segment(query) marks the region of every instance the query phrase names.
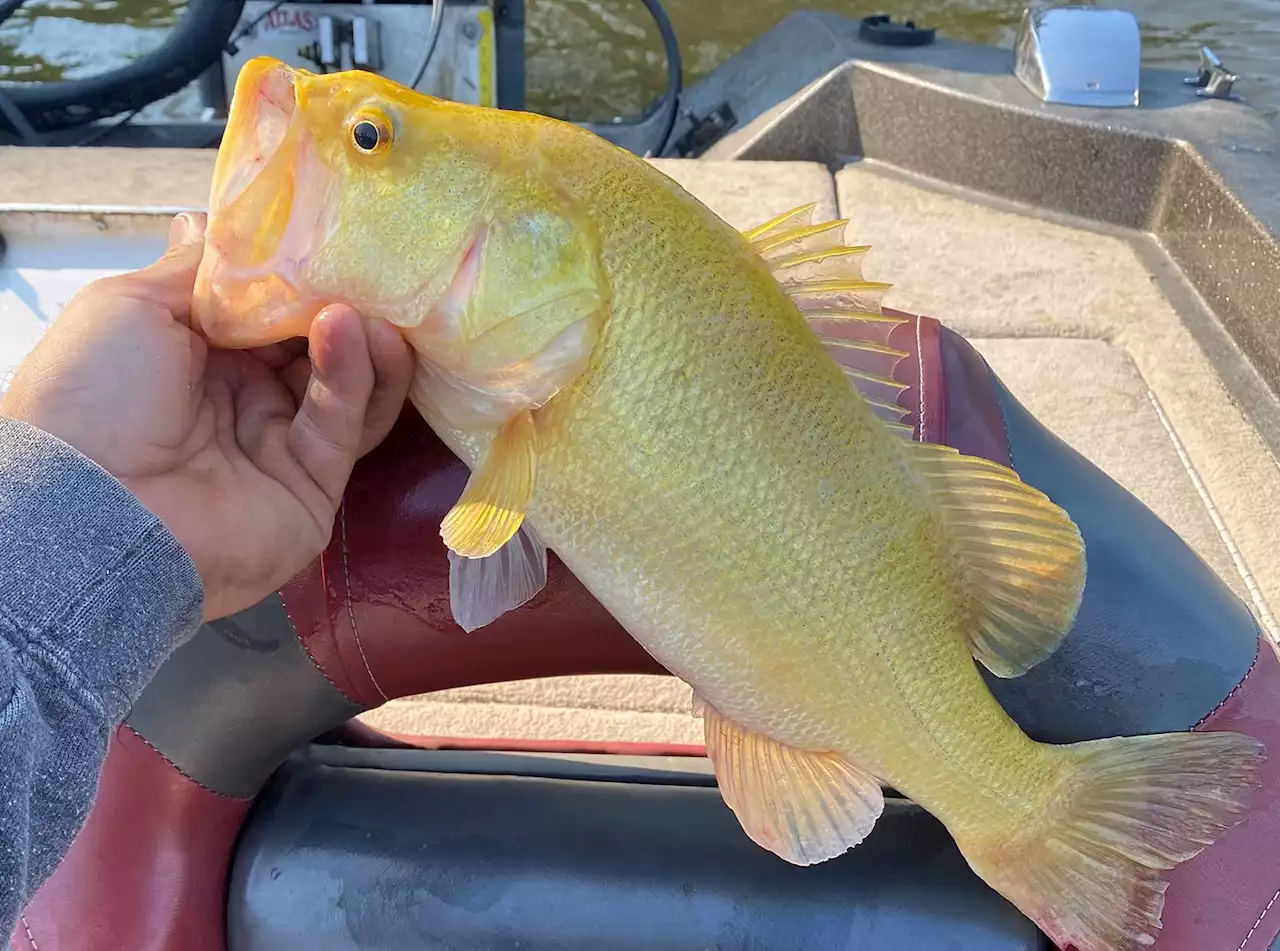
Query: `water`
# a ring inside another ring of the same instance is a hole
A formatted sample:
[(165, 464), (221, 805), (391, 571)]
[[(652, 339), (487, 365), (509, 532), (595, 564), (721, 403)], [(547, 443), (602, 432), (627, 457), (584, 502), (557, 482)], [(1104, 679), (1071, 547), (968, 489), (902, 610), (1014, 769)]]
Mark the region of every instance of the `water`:
[[(656, 31), (640, 0), (528, 0), (527, 73), (528, 107), (562, 117), (598, 120), (638, 112), (665, 88), (664, 60)], [(89, 76), (157, 45), (182, 8), (183, 0), (32, 0), (0, 30), (0, 79), (44, 80)], [(737, 0), (663, 0), (682, 43), (686, 83), (691, 83), (802, 5), (858, 17), (878, 12), (909, 18), (953, 38), (1009, 46), (1025, 4), (1019, 0)], [(1280, 107), (1280, 0), (1106, 0), (1131, 10), (1142, 22), (1145, 61), (1194, 73), (1200, 45), (1209, 45), (1240, 78), (1236, 89), (1273, 116)]]

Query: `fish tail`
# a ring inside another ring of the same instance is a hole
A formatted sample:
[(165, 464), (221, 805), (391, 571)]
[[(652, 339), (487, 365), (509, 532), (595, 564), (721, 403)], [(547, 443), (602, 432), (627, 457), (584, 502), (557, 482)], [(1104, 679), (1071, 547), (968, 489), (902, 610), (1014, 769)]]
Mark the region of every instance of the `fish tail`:
[(1040, 927), (1061, 948), (1077, 951), (1134, 951), (1152, 944), (1159, 929), (1167, 882), (1160, 873), (1196, 855), (1245, 816), (1264, 754), (1262, 742), (1239, 733), (1204, 732), (1114, 738), (1047, 748), (1051, 756), (1062, 758), (1055, 788), (1047, 792), (1046, 811), (1041, 820), (969, 845), (959, 842), (972, 868)]

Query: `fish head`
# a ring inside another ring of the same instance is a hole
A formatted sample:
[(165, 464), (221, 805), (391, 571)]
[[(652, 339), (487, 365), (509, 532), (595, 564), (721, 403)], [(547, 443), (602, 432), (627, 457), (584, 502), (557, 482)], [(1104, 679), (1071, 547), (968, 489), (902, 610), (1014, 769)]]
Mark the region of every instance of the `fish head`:
[(343, 303), (400, 327), (426, 368), (415, 395), (457, 421), (499, 421), (524, 408), (538, 406), (580, 371), (598, 333), (605, 293), (596, 228), (556, 176), (567, 139), (572, 157), (590, 134), (554, 119), (434, 99), (364, 70), (316, 75), (261, 56), (246, 63), (238, 77), (212, 181), (205, 248), (193, 299), (193, 325), (216, 347), (255, 347), (306, 334), (315, 315), (328, 304)]
[(341, 302), (405, 328), (421, 321), (434, 277), (436, 297), (449, 282), (448, 265), (464, 258), (487, 181), (483, 160), (457, 148), (448, 105), (363, 71), (315, 75), (265, 56), (250, 60), (239, 73), (212, 180), (205, 245), (193, 302), (193, 319), (199, 331), (216, 347), (252, 347), (306, 334), (312, 320), (326, 304)]

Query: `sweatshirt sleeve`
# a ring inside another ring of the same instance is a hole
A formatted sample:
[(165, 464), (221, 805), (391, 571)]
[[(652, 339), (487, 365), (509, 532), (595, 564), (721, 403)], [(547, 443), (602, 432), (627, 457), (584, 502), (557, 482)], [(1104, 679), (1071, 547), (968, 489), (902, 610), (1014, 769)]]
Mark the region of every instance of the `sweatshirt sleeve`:
[(190, 557), (160, 521), (113, 477), (60, 440), (18, 421), (0, 417), (0, 942), (5, 942), (27, 900), (56, 867), (81, 828), (94, 797), (109, 738), (163, 659), (197, 630), (203, 611), (203, 587)]

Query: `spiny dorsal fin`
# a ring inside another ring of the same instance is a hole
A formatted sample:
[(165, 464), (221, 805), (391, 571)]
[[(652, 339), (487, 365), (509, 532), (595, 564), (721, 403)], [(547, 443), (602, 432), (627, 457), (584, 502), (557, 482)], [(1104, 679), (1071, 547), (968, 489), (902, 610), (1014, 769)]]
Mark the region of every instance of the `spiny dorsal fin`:
[(812, 213), (817, 203), (811, 202), (785, 212), (745, 232), (746, 239), (754, 245), (758, 241), (778, 232), (808, 225), (812, 219)]
[(887, 345), (890, 332), (905, 320), (882, 314), (880, 299), (891, 285), (865, 280), (861, 264), (870, 246), (843, 244), (847, 218), (813, 223), (814, 202), (782, 214), (744, 234), (753, 249), (768, 264), (776, 279), (801, 310), (808, 323), (874, 412), (890, 426), (890, 430), (910, 440), (915, 430), (901, 423), (910, 411), (896, 402), (906, 386), (893, 379), (894, 370), (907, 353)]
[(970, 597), (969, 645), (975, 658), (995, 675), (1004, 678), (1019, 676), (1052, 654), (1072, 627), (1082, 596), (1086, 571), (1085, 547), (1079, 529), (1066, 512), (1037, 489), (1021, 481), (1014, 471), (990, 460), (962, 455), (950, 447), (912, 442), (910, 457), (913, 469), (925, 479), (960, 571), (959, 584)]

